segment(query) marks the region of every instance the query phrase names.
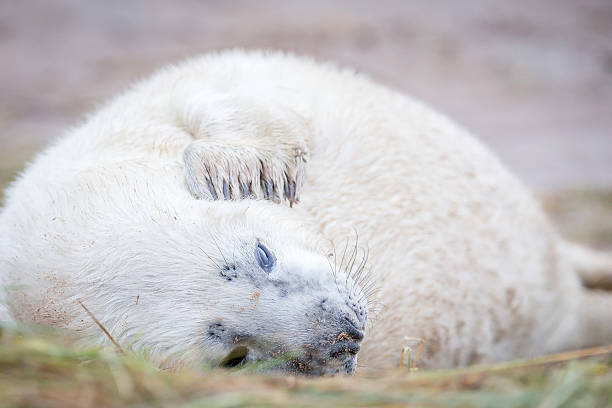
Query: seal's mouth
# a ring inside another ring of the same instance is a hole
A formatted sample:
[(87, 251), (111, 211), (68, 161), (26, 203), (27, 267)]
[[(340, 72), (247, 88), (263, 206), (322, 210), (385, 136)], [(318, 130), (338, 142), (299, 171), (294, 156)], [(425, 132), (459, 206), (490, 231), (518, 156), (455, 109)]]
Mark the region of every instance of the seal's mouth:
[(271, 354), (265, 357), (259, 356), (259, 352), (244, 345), (236, 345), (223, 359), (219, 364), (220, 367), (228, 369), (240, 369), (248, 363), (262, 364), (259, 369), (270, 372), (288, 372), (293, 374), (309, 376), (332, 376), (339, 373), (352, 374), (356, 367), (356, 356), (360, 348), (359, 344), (351, 339), (337, 342), (322, 352), (307, 347), (298, 353), (288, 353), (284, 356), (275, 358)]
[(348, 339), (335, 342), (332, 346), (319, 351), (313, 354), (309, 353), (303, 354), (297, 358), (289, 362), (288, 369), (294, 373), (309, 376), (332, 376), (340, 373), (347, 374), (353, 374), (356, 368), (357, 361), (356, 357), (360, 349), (360, 344), (347, 337)]
[(361, 329), (349, 319), (345, 318), (338, 334), (319, 336), (310, 339), (308, 343), (293, 346), (285, 345), (279, 341), (273, 342), (257, 339), (251, 336), (237, 343), (240, 339), (236, 336), (228, 354), (218, 363), (219, 367), (230, 369), (241, 369), (248, 365), (252, 370), (264, 372), (287, 372), (309, 376), (344, 374), (351, 374), (356, 370), (357, 357), (364, 334)]
[(241, 345), (236, 347), (224, 358), (220, 364), (221, 367), (228, 368), (232, 368), (237, 367), (242, 365), (246, 362), (249, 350), (246, 346)]

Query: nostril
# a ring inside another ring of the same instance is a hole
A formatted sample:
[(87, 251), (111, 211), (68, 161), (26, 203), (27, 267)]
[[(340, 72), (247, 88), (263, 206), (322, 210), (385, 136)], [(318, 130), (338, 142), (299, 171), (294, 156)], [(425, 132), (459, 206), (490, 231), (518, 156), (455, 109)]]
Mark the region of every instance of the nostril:
[(347, 323), (348, 323), (345, 327), (344, 332), (354, 341), (361, 341), (364, 337), (363, 331), (360, 330), (351, 319), (345, 316), (344, 318)]

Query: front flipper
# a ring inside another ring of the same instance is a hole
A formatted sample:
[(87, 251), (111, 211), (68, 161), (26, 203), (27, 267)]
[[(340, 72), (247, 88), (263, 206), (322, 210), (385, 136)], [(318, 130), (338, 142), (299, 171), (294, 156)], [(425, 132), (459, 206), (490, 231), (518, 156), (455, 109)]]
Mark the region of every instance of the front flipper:
[(259, 198), (280, 202), (285, 199), (292, 205), (299, 200), (299, 190), (303, 183), (307, 157), (307, 153), (297, 147), (291, 152), (264, 150), (255, 146), (227, 144), (205, 140), (200, 140), (194, 142), (187, 147), (184, 153), (187, 186), (191, 194), (197, 198), (222, 199), (228, 200), (232, 199)]
[(292, 113), (282, 109), (266, 110), (242, 100), (233, 100), (226, 100), (202, 107), (207, 114), (187, 121), (193, 136), (199, 139), (191, 143), (184, 151), (184, 159), (187, 188), (193, 196), (199, 199), (228, 200), (255, 198), (270, 200), (279, 203), (287, 201), (291, 206), (299, 200), (299, 193), (304, 181), (308, 157), (308, 150), (306, 142), (309, 131), (305, 121)]

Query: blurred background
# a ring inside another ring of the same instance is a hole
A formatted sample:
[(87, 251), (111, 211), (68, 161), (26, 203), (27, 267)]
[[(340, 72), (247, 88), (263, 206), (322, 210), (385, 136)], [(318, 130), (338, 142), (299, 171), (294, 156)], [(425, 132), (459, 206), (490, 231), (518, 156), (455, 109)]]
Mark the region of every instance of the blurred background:
[(539, 194), (550, 214), (558, 220), (567, 235), (600, 246), (612, 246), (612, 0), (548, 0), (390, 1), (155, 1), (2, 0), (0, 12), (0, 187), (6, 183), (31, 155), (113, 95), (156, 68), (195, 54), (231, 47), (283, 49), (351, 66), (380, 82), (414, 96), (455, 119), (491, 147), (522, 180)]

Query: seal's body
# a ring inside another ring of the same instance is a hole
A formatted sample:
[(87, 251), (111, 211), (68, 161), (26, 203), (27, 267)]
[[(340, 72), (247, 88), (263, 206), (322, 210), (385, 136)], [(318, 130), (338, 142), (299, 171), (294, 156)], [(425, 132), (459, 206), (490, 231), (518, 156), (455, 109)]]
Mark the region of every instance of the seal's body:
[[(20, 321), (54, 324), (103, 337), (77, 301), (83, 302), (119, 342), (139, 344), (160, 355), (216, 363), (247, 354), (259, 360), (293, 347), (310, 350), (290, 366), (309, 365), (312, 373), (352, 372), (367, 316), (368, 300), (371, 311), (360, 359), (368, 369), (397, 366), (405, 337), (424, 339), (423, 367), (445, 367), (535, 355), (612, 340), (612, 328), (605, 323), (612, 296), (584, 290), (570, 253), (530, 195), (488, 150), (455, 124), (417, 102), (348, 71), (283, 54), (246, 53), (235, 51), (191, 60), (160, 71), (117, 98), (40, 155), (7, 192), (7, 204), (1, 216), (0, 272), (10, 305), (7, 312)], [(603, 275), (610, 262), (599, 259)]]

